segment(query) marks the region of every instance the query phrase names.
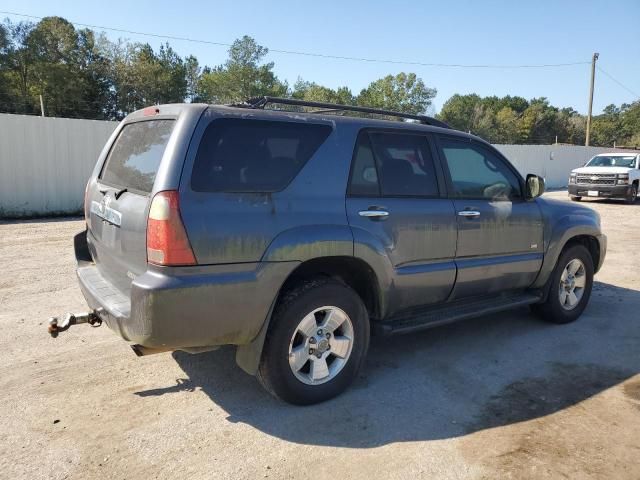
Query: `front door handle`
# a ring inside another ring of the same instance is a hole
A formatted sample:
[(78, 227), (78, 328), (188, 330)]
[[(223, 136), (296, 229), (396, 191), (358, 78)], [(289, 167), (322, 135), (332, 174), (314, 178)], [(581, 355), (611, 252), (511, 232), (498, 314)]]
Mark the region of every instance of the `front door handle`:
[(384, 210), (361, 210), (363, 211), (359, 211), (359, 215), (363, 217), (372, 218), (382, 218), (387, 217), (389, 216), (389, 212)]
[(480, 216), (480, 212), (479, 211), (471, 210), (464, 210), (458, 212), (458, 215), (464, 217), (478, 217)]

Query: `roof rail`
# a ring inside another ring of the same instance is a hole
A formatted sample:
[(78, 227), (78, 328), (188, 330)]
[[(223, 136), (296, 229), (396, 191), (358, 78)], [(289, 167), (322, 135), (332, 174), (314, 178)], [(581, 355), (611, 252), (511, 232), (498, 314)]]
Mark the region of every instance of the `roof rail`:
[(247, 108), (264, 109), (267, 104), (275, 104), (299, 106), (303, 106), (324, 109), (324, 110), (309, 113), (325, 113), (341, 111), (349, 111), (383, 115), (416, 120), (423, 124), (444, 128), (450, 128), (448, 124), (428, 116), (403, 113), (395, 111), (360, 106), (336, 104), (332, 103), (310, 101), (288, 98), (264, 96), (249, 99), (243, 104), (237, 104), (233, 105)]

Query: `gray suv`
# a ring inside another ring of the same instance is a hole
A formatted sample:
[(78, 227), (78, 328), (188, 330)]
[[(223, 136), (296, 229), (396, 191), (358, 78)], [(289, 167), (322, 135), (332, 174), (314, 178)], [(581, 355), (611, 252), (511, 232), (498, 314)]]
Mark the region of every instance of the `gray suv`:
[[(586, 207), (541, 198), (545, 181), (533, 174), (524, 179), (498, 150), (479, 138), (447, 127), (435, 119), (364, 108), (265, 97), (240, 105), (175, 104), (152, 107), (130, 114), (117, 128), (103, 150), (86, 188), (85, 209), (87, 229), (75, 237), (79, 284), (91, 310), (87, 314), (52, 320), (49, 330), (53, 335), (76, 323), (105, 323), (131, 344), (138, 355), (175, 350), (202, 352), (223, 345), (237, 345), (236, 362), (280, 399), (297, 404), (312, 404), (340, 394), (353, 380), (365, 359), (371, 334), (386, 335), (409, 332), (527, 304), (549, 322), (566, 323), (578, 318), (588, 303), (594, 275), (605, 260), (606, 244), (598, 214)], [(403, 122), (366, 118), (364, 113), (406, 118)]]

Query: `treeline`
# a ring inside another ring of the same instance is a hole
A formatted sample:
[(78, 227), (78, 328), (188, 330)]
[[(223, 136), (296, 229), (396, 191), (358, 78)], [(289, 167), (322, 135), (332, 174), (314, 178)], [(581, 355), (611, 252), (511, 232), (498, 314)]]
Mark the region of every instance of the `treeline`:
[[(456, 95), (446, 101), (441, 110), (439, 117), (457, 129), (471, 132), (484, 138), (491, 143), (524, 144), (546, 144), (555, 142), (584, 145), (585, 141), (586, 117), (571, 108), (560, 109), (549, 104), (547, 98), (535, 98), (529, 101), (521, 97), (481, 97), (477, 95)], [(601, 115), (595, 116), (592, 120), (590, 144), (597, 146), (640, 146), (640, 100), (630, 104), (623, 104), (620, 108), (613, 105), (607, 106)]]
[[(274, 73), (274, 63), (264, 61), (269, 51), (247, 35), (231, 44), (226, 62), (217, 66), (201, 66), (195, 56), (180, 57), (167, 42), (156, 51), (148, 44), (120, 40), (115, 42), (89, 29), (78, 29), (61, 17), (48, 17), (38, 22), (0, 23), (0, 113), (41, 114), (40, 96), (47, 116), (115, 120), (121, 119), (130, 112), (148, 105), (179, 102), (231, 103), (262, 95), (287, 96), (309, 100), (370, 106), (417, 114), (430, 110), (437, 91), (429, 87), (414, 73), (400, 73), (375, 80), (357, 94), (346, 86), (333, 89), (300, 78), (291, 86)], [(455, 95), (445, 102), (438, 116), (455, 128), (475, 133), (494, 143), (547, 143), (558, 142), (584, 144), (586, 118), (570, 108), (558, 109), (543, 98), (529, 100), (519, 97), (480, 97), (476, 95)], [(608, 106), (602, 114), (595, 117), (592, 126), (592, 144), (610, 146), (614, 144), (640, 145), (640, 101), (630, 105)]]

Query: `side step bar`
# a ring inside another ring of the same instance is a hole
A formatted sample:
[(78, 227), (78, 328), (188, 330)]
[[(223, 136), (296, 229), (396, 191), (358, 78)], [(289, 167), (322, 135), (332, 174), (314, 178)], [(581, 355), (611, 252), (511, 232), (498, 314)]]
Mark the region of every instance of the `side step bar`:
[(431, 308), (411, 311), (390, 318), (374, 327), (377, 334), (387, 335), (411, 332), (446, 324), (466, 319), (494, 313), (522, 306), (530, 305), (539, 302), (542, 298), (542, 293), (528, 293), (504, 295), (490, 298), (484, 297), (480, 299), (468, 300), (439, 305)]

